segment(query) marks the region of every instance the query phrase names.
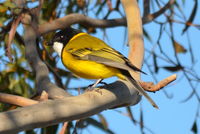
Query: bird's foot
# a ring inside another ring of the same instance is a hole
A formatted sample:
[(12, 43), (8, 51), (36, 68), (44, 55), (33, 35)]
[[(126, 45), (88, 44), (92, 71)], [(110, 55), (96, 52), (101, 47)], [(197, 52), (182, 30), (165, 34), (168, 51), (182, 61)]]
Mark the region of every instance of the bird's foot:
[(101, 94), (102, 96), (102, 92), (100, 88), (90, 87), (92, 86), (88, 87), (85, 91), (85, 92), (89, 92), (94, 91)]
[(102, 84), (106, 86), (109, 85), (105, 82), (101, 81), (100, 84)]
[(101, 79), (97, 80), (94, 84), (89, 85), (87, 89), (86, 88), (86, 92), (91, 91), (93, 91), (95, 89), (95, 91), (101, 94), (102, 96), (102, 92), (100, 91), (101, 87), (96, 89), (94, 88), (96, 88), (97, 84), (100, 84), (98, 83), (105, 85), (109, 85), (105, 82), (102, 82), (103, 79)]
[(95, 87), (99, 84), (108, 85), (107, 83), (102, 81), (104, 79), (100, 79), (98, 80), (93, 84), (91, 84), (87, 87), (91, 89), (97, 88)]
[(102, 92), (100, 88), (96, 88), (98, 89), (95, 89), (95, 93), (96, 92), (102, 95)]

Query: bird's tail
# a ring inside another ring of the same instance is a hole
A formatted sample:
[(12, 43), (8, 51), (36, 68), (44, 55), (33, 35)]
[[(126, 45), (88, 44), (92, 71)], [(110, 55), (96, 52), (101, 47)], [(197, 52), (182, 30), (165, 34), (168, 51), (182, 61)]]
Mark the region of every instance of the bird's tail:
[(133, 85), (139, 93), (145, 97), (151, 104), (152, 106), (158, 109), (158, 106), (156, 104), (151, 98), (144, 90), (140, 85), (138, 81), (135, 80), (128, 71), (123, 71), (123, 73), (126, 77), (129, 82), (133, 84)]

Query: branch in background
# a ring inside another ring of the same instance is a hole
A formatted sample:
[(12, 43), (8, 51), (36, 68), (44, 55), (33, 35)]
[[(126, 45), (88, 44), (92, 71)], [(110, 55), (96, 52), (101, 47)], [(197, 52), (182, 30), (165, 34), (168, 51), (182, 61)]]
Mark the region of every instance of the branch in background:
[(60, 131), (59, 130), (59, 134), (65, 134), (67, 129), (68, 123), (69, 122), (64, 122), (64, 123)]
[(144, 9), (143, 14), (143, 18), (145, 18), (149, 15), (150, 11), (150, 0), (143, 0)]
[(6, 57), (7, 55), (9, 59), (12, 63), (13, 60), (11, 52), (11, 44), (15, 36), (16, 31), (17, 27), (19, 24), (22, 18), (20, 14), (17, 18), (12, 21), (11, 29), (10, 30), (8, 40), (6, 47)]
[(174, 4), (176, 0), (169, 0), (169, 1), (164, 7), (160, 8), (160, 10), (152, 14), (150, 14), (146, 16), (144, 16), (144, 22), (148, 23), (152, 21), (156, 18), (163, 14), (166, 10), (167, 10)]
[[(143, 35), (142, 24), (141, 17), (138, 5), (136, 0), (121, 0), (122, 4), (126, 14), (128, 29), (128, 40), (130, 48), (129, 51), (129, 58), (133, 65), (134, 65), (140, 69), (141, 69), (143, 63), (144, 51)], [(131, 73), (135, 79), (140, 80), (140, 73), (132, 72)], [(134, 17), (133, 15), (134, 13)]]
[[(24, 40), (25, 42), (26, 57), (30, 64), (33, 70), (35, 71), (36, 75), (36, 83), (38, 92), (40, 93), (44, 90), (47, 92), (50, 98), (57, 98), (71, 96), (68, 94), (62, 89), (51, 83), (49, 77), (49, 71), (47, 67), (42, 61), (39, 57), (36, 47), (36, 40), (38, 31), (36, 30), (35, 32), (35, 30), (37, 27), (37, 19), (31, 18), (31, 16), (27, 14), (25, 14), (22, 20), (23, 24), (24, 24), (25, 32)], [(32, 15), (32, 17), (37, 17), (33, 15)]]
[[(106, 28), (110, 27), (125, 26), (127, 25), (126, 18), (121, 18), (104, 20), (100, 19), (94, 19), (81, 14), (73, 13), (74, 14), (70, 14), (61, 18), (56, 19), (50, 22), (49, 22), (39, 25), (39, 34), (43, 35), (44, 34), (60, 29), (65, 28), (73, 24), (77, 24), (78, 23), (84, 26), (89, 27), (87, 26), (93, 27)], [(158, 11), (154, 13), (143, 17), (142, 20), (143, 24), (146, 24), (150, 22), (158, 17), (167, 10), (169, 9), (169, 7), (173, 5), (175, 1), (176, 0), (170, 0), (165, 6)]]
[(43, 34), (60, 29), (65, 28), (73, 24), (77, 24), (78, 23), (84, 26), (89, 27), (87, 26), (94, 27), (99, 27), (103, 28), (110, 27), (122, 26), (126, 26), (126, 19), (114, 19), (106, 20), (94, 19), (81, 14), (73, 13), (74, 14), (70, 14), (61, 18), (59, 18), (53, 21), (43, 24), (39, 25), (39, 33), (42, 34)]
[(19, 106), (26, 106), (36, 104), (39, 102), (37, 101), (23, 97), (15, 95), (8, 94), (4, 93), (0, 93), (0, 102), (5, 103), (11, 104)]

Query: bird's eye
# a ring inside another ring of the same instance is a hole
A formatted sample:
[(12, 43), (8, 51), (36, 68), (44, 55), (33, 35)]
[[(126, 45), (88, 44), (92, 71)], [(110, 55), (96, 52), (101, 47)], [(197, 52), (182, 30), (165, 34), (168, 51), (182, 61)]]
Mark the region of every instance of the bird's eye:
[(65, 37), (63, 35), (59, 37), (61, 38), (61, 39)]

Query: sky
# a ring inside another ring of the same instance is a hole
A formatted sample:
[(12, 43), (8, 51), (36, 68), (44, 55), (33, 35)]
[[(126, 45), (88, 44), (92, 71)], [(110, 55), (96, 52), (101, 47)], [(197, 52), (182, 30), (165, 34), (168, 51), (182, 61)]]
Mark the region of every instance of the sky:
[[(155, 93), (148, 93), (152, 98), (159, 106), (159, 110), (153, 108), (145, 98), (142, 98), (142, 101), (138, 104), (131, 107), (135, 119), (139, 121), (140, 119), (140, 112), (142, 107), (145, 129), (144, 130), (145, 134), (152, 134), (152, 132), (155, 134), (194, 134), (191, 130), (193, 124), (195, 120), (196, 114), (198, 107), (198, 103), (195, 97), (186, 102), (182, 102), (187, 96), (191, 91), (191, 89), (188, 83), (184, 77), (182, 72), (175, 72), (178, 76), (177, 80), (172, 83), (168, 86), (163, 89), (173, 98), (169, 99), (162, 90)], [(113, 131), (117, 134), (139, 134), (141, 133), (139, 125), (134, 125), (127, 115), (125, 107), (112, 110), (106, 110), (102, 112), (107, 121), (109, 129)], [(114, 48), (122, 53), (127, 56), (128, 52), (128, 47), (126, 47), (127, 39), (124, 41), (125, 27), (119, 27), (117, 28), (110, 28), (106, 29), (106, 33), (108, 36), (107, 40), (100, 29), (97, 29), (97, 34), (93, 35), (103, 40)], [(153, 50), (159, 53), (156, 44), (156, 40), (158, 36), (159, 30), (155, 23), (151, 23), (144, 26), (152, 38), (152, 43), (145, 38), (144, 37), (145, 48), (149, 50)], [(193, 27), (190, 27), (189, 31), (191, 39), (193, 49), (195, 57), (199, 57), (199, 47), (198, 40), (200, 31)], [(184, 47), (188, 48), (186, 35), (181, 35), (182, 30), (184, 26), (181, 24), (176, 24), (175, 27), (176, 40), (181, 43)], [(172, 50), (171, 42), (167, 36), (168, 35), (164, 35), (161, 41), (161, 43), (165, 51), (172, 57), (174, 56)], [(86, 86), (92, 83), (93, 81), (81, 79), (76, 80), (72, 80), (70, 83), (70, 87), (77, 87), (77, 83), (80, 84), (78, 87)], [(103, 134), (104, 132), (92, 126), (90, 126), (84, 130), (83, 130), (82, 134)], [(142, 75), (142, 80), (145, 81), (154, 81), (154, 80), (149, 71), (145, 63), (142, 70), (149, 75)], [(156, 76), (159, 81), (171, 75), (171, 73), (161, 68)], [(189, 15), (193, 6), (193, 1), (186, 1), (184, 12), (188, 18)], [(179, 57), (180, 59), (184, 59), (182, 64), (186, 65), (190, 67), (191, 63), (188, 53), (184, 54), (180, 54)], [(117, 78), (112, 78), (104, 81), (107, 83), (113, 82)], [(198, 23), (199, 21), (200, 12), (199, 11), (194, 22)], [(118, 13), (112, 13), (111, 16), (113, 18), (120, 17)], [(198, 60), (194, 67), (200, 72), (198, 68), (200, 64)], [(157, 64), (163, 66), (166, 64), (161, 61)], [(64, 68), (60, 60), (59, 61), (59, 66)], [(145, 52), (145, 59), (150, 55)], [(99, 119), (95, 114), (92, 118)], [(157, 19), (162, 21), (162, 17)], [(199, 116), (196, 121), (199, 122)], [(93, 15), (88, 14), (91, 18)]]

